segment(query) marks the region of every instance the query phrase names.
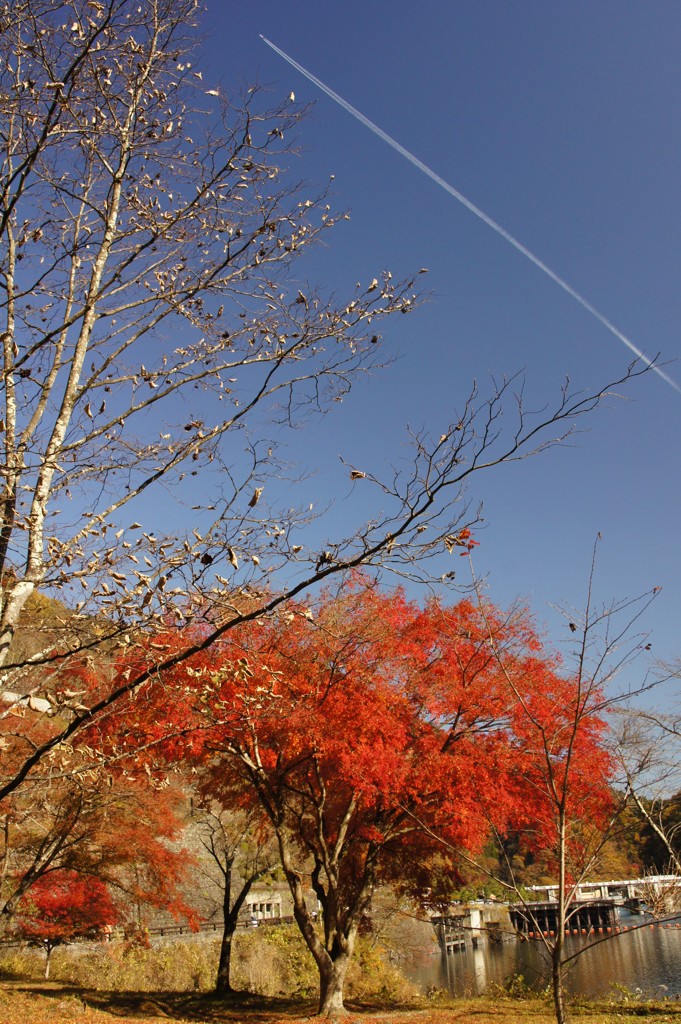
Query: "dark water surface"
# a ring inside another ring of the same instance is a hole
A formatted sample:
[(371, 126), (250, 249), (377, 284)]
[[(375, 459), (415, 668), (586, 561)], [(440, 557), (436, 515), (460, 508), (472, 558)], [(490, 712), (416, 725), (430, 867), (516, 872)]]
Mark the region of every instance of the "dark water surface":
[[(675, 926), (655, 925), (621, 933), (585, 951), (570, 965), (567, 982), (570, 992), (588, 995), (598, 995), (611, 992), (618, 984), (632, 990), (640, 989), (645, 996), (680, 998), (681, 994), (681, 930)], [(495, 985), (503, 986), (511, 976), (518, 975), (532, 988), (542, 989), (549, 983), (550, 969), (542, 943), (536, 940), (522, 941), (516, 939), (502, 943), (483, 942), (477, 950), (467, 947), (465, 951), (427, 957), (402, 968), (408, 977), (425, 990), (432, 987), (447, 989), (455, 994), (482, 994)], [(585, 946), (587, 940), (579, 937), (566, 938), (566, 956)]]

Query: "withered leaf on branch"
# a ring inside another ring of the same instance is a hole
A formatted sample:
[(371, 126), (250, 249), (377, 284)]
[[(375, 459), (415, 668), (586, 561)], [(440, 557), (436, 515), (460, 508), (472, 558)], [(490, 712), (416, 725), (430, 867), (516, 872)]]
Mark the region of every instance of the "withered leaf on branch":
[[(284, 478), (305, 488), (305, 472), (283, 465), (278, 446), (291, 441), (289, 464), (306, 464), (300, 427), (333, 407), (367, 371), (380, 367), (378, 347), (386, 318), (417, 306), (412, 280), (397, 282), (387, 270), (345, 295), (334, 295), (334, 282), (311, 286), (304, 257), (344, 217), (332, 211), (325, 188), (313, 194), (290, 169), (302, 114), (290, 98), (272, 104), (258, 87), (233, 97), (203, 86), (195, 51), (201, 28), (196, 0), (58, 4), (37, 0), (2, 0), (0, 62), (3, 130), (0, 134), (0, 377), (0, 408), (4, 501), (0, 503), (0, 660), (8, 692), (30, 687), (29, 673), (50, 673), (53, 663), (76, 672), (81, 649), (108, 659), (113, 645), (143, 630), (152, 673), (171, 655), (154, 647), (153, 598), (171, 578), (176, 621), (196, 607), (219, 624), (200, 639), (206, 646), (239, 623), (244, 613), (238, 601), (228, 614), (225, 577), (212, 577), (218, 551), (237, 571), (239, 550), (262, 582), (248, 594), (250, 616), (267, 615), (291, 594), (363, 565), (392, 566), (402, 576), (428, 582), (441, 578), (443, 568), (430, 561), (455, 544), (467, 519), (464, 493), (473, 473), (557, 444), (619, 381), (579, 397), (564, 390), (540, 415), (526, 416), (512, 382), (493, 388), (487, 400), (472, 386), (440, 444), (426, 433), (411, 435), (411, 461), (370, 478), (381, 496), (377, 507), (322, 541), (313, 530), (305, 547), (294, 543), (322, 509), (301, 489), (276, 518), (282, 532), (273, 537), (267, 515), (253, 514), (266, 486), (274, 504)], [(78, 736), (79, 722), (66, 725), (55, 716), (54, 729), (32, 747), (12, 750), (0, 796), (23, 784), (40, 760)], [(69, 605), (61, 623), (53, 616), (43, 641), (21, 630), (51, 588)], [(107, 693), (102, 672), (90, 706), (102, 712), (149, 679), (131, 676)], [(513, 425), (504, 436), (501, 413), (510, 408)], [(130, 563), (148, 566), (148, 576), (138, 578)], [(108, 623), (101, 640), (91, 623)], [(349, 468), (353, 482), (366, 475)], [(40, 670), (29, 658), (40, 652)]]

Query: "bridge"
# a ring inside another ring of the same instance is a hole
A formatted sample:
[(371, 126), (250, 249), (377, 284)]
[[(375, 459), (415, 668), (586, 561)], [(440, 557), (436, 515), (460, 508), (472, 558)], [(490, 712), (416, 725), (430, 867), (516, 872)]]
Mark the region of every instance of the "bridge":
[[(582, 902), (612, 899), (621, 903), (637, 900), (649, 902), (652, 896), (661, 895), (670, 889), (681, 890), (681, 879), (675, 875), (654, 875), (636, 879), (584, 882), (577, 886), (575, 896), (576, 902)], [(538, 901), (554, 902), (558, 897), (558, 884), (531, 886), (527, 887), (531, 892), (536, 893)]]
[[(530, 938), (555, 934), (558, 928), (558, 884), (526, 887), (537, 899), (520, 903), (482, 902), (472, 905), (451, 907), (447, 913), (431, 918), (439, 944), (444, 952), (463, 950), (470, 944), (475, 947), (483, 940), (502, 941), (505, 935), (520, 934)], [(674, 875), (657, 875), (634, 879), (583, 882), (577, 888), (569, 909), (566, 934), (603, 934), (620, 931), (620, 908), (626, 905), (633, 910), (639, 910), (643, 904), (664, 920), (665, 915), (678, 911), (681, 901), (681, 878)], [(675, 923), (666, 927), (680, 927)]]
[[(618, 930), (619, 922), (619, 908), (621, 904), (612, 898), (587, 900), (572, 905), (569, 911), (565, 929), (565, 934), (601, 934)], [(510, 905), (509, 912), (512, 925), (517, 933), (530, 937), (553, 936), (558, 930), (558, 904), (555, 900)]]

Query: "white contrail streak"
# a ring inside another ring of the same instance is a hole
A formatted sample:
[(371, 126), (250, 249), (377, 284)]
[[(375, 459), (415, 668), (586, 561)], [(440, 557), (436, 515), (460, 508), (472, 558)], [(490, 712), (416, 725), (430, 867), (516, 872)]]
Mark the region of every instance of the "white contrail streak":
[(288, 63), (356, 119), (405, 158), (511, 245), (552, 280), (598, 321), (639, 359), (648, 366), (676, 391), (681, 394), (681, 387), (651, 360), (621, 331), (606, 317), (523, 244), (464, 195), (441, 177), (427, 165), (328, 86), (264, 36), (260, 35), (261, 39)]

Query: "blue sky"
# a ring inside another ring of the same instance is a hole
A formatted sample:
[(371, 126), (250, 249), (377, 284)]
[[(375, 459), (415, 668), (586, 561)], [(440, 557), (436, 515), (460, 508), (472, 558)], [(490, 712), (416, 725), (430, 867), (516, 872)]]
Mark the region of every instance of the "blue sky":
[[(333, 174), (333, 202), (352, 216), (304, 268), (309, 279), (341, 292), (389, 267), (397, 278), (428, 266), (428, 299), (416, 313), (388, 326), (384, 334), (395, 364), (359, 387), (312, 431), (297, 434), (294, 456), (315, 475), (315, 488), (337, 501), (324, 525), (330, 536), (341, 522), (349, 484), (338, 454), (361, 468), (378, 469), (404, 452), (405, 427), (444, 430), (476, 379), (484, 394), (491, 378), (525, 371), (529, 401), (537, 407), (555, 398), (566, 375), (577, 388), (594, 388), (622, 374), (631, 355), (607, 330), (509, 245), (278, 57), (259, 38), (261, 32), (354, 105), (525, 244), (652, 357), (660, 351), (669, 374), (681, 383), (681, 200), (680, 67), (681, 7), (672, 3), (586, 2), (395, 2), (292, 3), (258, 0), (239, 5), (210, 0), (205, 18), (204, 81), (233, 88), (255, 81), (315, 106), (300, 133), (296, 175), (321, 184)], [(670, 659), (680, 655), (681, 549), (678, 539), (680, 497), (677, 445), (681, 420), (681, 395), (652, 373), (626, 390), (626, 401), (608, 400), (570, 445), (476, 479), (468, 497), (485, 501), (485, 523), (475, 561), (479, 573), (489, 573), (490, 595), (503, 605), (520, 596), (560, 642), (567, 628), (550, 611), (550, 603), (582, 605), (594, 538), (601, 531), (597, 592), (605, 602), (661, 586), (663, 590), (644, 624), (653, 631), (653, 656)]]

